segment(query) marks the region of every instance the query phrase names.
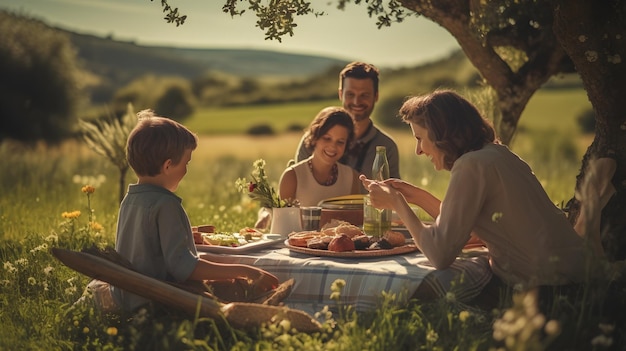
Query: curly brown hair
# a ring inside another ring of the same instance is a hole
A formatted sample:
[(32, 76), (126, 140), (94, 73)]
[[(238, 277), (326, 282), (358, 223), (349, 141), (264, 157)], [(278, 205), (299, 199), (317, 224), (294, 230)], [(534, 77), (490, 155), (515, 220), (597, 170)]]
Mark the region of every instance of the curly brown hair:
[(324, 135), (333, 127), (337, 125), (345, 127), (348, 131), (348, 138), (345, 145), (349, 146), (354, 138), (354, 125), (352, 119), (347, 111), (341, 107), (326, 107), (319, 112), (315, 117), (305, 132), (304, 143), (305, 148), (310, 152), (314, 150), (315, 142), (318, 140)]
[(468, 152), (482, 149), (487, 143), (499, 143), (494, 129), (490, 121), (484, 118), (474, 105), (454, 91), (448, 90), (438, 90), (430, 94), (412, 97), (405, 101), (399, 111), (399, 115), (405, 123), (414, 123), (428, 130), (428, 136), (444, 154), (444, 165), (446, 169), (450, 170), (455, 161), (462, 155)]

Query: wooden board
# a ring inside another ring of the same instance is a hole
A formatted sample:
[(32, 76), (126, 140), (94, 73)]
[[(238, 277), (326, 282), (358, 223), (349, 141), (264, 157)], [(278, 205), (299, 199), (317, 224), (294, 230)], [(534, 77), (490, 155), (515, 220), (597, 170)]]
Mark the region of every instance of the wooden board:
[(53, 255), (67, 266), (92, 278), (104, 281), (110, 284), (130, 292), (154, 301), (183, 310), (193, 316), (198, 312), (200, 317), (209, 317), (215, 319), (225, 319), (233, 326), (239, 328), (246, 328), (257, 327), (264, 323), (269, 323), (273, 320), (287, 319), (295, 323), (297, 329), (304, 332), (315, 332), (321, 328), (320, 324), (304, 312), (284, 307), (238, 302), (223, 305), (217, 301), (182, 289), (139, 273), (103, 258), (91, 254), (58, 248), (52, 248)]

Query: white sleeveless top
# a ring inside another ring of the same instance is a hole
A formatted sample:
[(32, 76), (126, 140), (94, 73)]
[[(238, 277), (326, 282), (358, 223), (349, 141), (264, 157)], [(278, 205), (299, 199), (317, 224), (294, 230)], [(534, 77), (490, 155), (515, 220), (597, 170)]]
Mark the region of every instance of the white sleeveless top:
[(337, 181), (332, 185), (320, 185), (315, 179), (307, 163), (309, 159), (305, 159), (294, 165), (289, 168), (294, 170), (296, 174), (297, 186), (295, 196), (299, 201), (301, 206), (316, 206), (320, 201), (328, 198), (347, 195), (351, 194), (353, 183), (353, 170), (348, 166), (338, 163), (338, 172)]

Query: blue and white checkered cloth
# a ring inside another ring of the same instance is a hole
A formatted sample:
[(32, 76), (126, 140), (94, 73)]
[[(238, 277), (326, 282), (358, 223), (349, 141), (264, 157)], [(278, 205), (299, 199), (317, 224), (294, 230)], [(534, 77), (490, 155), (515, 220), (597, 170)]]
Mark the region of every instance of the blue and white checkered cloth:
[(295, 281), (291, 294), (284, 300), (286, 306), (302, 310), (312, 314), (322, 310), (324, 306), (335, 307), (338, 302), (331, 299), (331, 283), (340, 278), (347, 283), (340, 293), (340, 304), (354, 306), (358, 312), (374, 309), (378, 304), (382, 292), (393, 293), (400, 299), (408, 300), (421, 284), (428, 284), (431, 290), (442, 296), (452, 293), (457, 301), (466, 302), (477, 296), (492, 277), (487, 255), (476, 255), (472, 257), (459, 257), (448, 269), (436, 270), (422, 253), (416, 252), (401, 255), (360, 258), (317, 257), (291, 251), (287, 248), (265, 250), (246, 254), (223, 254), (201, 253), (206, 259), (226, 263), (237, 263), (251, 265), (265, 270), (275, 275), (281, 282), (294, 277)]

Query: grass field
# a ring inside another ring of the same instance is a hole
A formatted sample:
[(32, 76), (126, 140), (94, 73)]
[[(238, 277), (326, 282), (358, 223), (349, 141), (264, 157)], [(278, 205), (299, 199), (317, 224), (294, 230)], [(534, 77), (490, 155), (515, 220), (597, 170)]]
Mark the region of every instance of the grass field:
[[(591, 350), (590, 339), (603, 334), (596, 302), (605, 295), (585, 293), (585, 297), (573, 303), (558, 300), (542, 322), (553, 319), (561, 329), (559, 334), (548, 334), (543, 326), (529, 323), (528, 301), (504, 307), (495, 314), (458, 303), (451, 297), (427, 304), (398, 305), (394, 296), (381, 297), (381, 308), (370, 314), (355, 315), (350, 309), (326, 317), (323, 332), (313, 335), (306, 335), (274, 326), (248, 333), (216, 325), (213, 321), (174, 314), (129, 319), (102, 315), (92, 309), (69, 308), (79, 297), (89, 279), (63, 266), (50, 255), (49, 248), (55, 246), (77, 250), (94, 244), (100, 246), (114, 245), (118, 205), (118, 170), (78, 141), (71, 141), (56, 147), (41, 145), (31, 148), (11, 143), (0, 144), (3, 171), (0, 175), (0, 314), (0, 350), (128, 350), (132, 349), (181, 350), (483, 350), (505, 345), (505, 339), (525, 350), (563, 349), (558, 345), (567, 345), (570, 350)], [(276, 183), (288, 160), (293, 156), (300, 133), (282, 133), (264, 138), (241, 135), (249, 126), (272, 116), (277, 131), (295, 122), (305, 125), (325, 102), (308, 104), (292, 104), (284, 111), (279, 107), (211, 110), (212, 118), (200, 111), (185, 123), (201, 135), (199, 148), (194, 152), (189, 171), (178, 190), (192, 223), (212, 223), (220, 230), (235, 231), (255, 222), (257, 206), (235, 190), (235, 179), (249, 175), (255, 159), (266, 158), (269, 178)], [(529, 118), (527, 130), (516, 139), (513, 149), (529, 162), (556, 204), (571, 198), (583, 148), (577, 142), (581, 136), (570, 127), (575, 117), (564, 116), (558, 111), (577, 111), (576, 103), (564, 97), (542, 93), (526, 112), (550, 111), (550, 116)], [(401, 177), (443, 195), (448, 177), (433, 170), (429, 161), (414, 155), (414, 141), (407, 130), (391, 130), (401, 149)], [(530, 326), (523, 330), (494, 331), (493, 323)], [(85, 184), (95, 185), (97, 191), (89, 197), (80, 190)], [(576, 151), (574, 156), (562, 152), (572, 148)], [(556, 100), (569, 106), (553, 106)], [(135, 178), (129, 173), (126, 184)]]

